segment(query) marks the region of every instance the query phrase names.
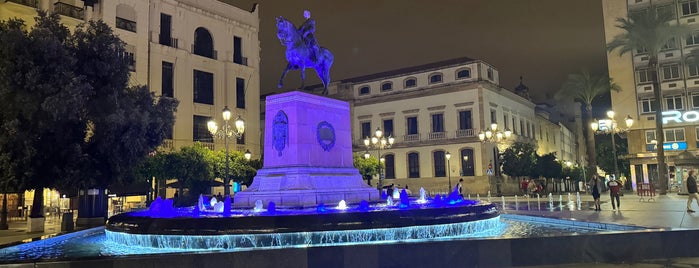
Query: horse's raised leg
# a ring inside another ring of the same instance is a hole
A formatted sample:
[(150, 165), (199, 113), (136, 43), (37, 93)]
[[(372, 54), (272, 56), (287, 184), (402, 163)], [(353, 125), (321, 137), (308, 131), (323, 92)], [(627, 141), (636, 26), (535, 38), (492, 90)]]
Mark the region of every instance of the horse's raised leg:
[(282, 88), (283, 86), (283, 80), (288, 72), (288, 71), (292, 69), (292, 65), (289, 63), (286, 68), (283, 72), (281, 76), (278, 84), (278, 88)]

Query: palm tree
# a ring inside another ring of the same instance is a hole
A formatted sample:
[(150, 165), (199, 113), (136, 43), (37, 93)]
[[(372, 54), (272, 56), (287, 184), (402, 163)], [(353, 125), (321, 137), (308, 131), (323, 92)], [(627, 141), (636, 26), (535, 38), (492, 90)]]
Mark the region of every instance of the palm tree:
[(657, 143), (661, 145), (657, 147), (658, 174), (659, 186), (659, 194), (663, 195), (666, 194), (668, 183), (664, 149), (662, 145), (665, 140), (661, 117), (662, 118), (661, 92), (658, 77), (658, 56), (662, 49), (679, 37), (691, 33), (690, 29), (678, 23), (674, 24), (669, 23), (674, 20), (674, 14), (669, 12), (657, 12), (657, 9), (651, 5), (648, 9), (642, 12), (629, 13), (628, 19), (622, 18), (617, 18), (618, 23), (617, 27), (625, 31), (617, 36), (607, 45), (608, 52), (618, 50), (620, 56), (630, 52), (639, 51), (648, 54), (648, 66), (651, 76), (653, 91), (656, 107), (655, 111), (656, 135)]
[(580, 73), (570, 74), (567, 80), (563, 85), (560, 91), (557, 92), (556, 99), (572, 99), (583, 104), (587, 120), (583, 126), (583, 131), (586, 137), (587, 165), (587, 175), (591, 176), (596, 173), (596, 154), (594, 136), (589, 126), (593, 119), (592, 108), (592, 103), (595, 98), (611, 91), (617, 92), (621, 90), (619, 86), (614, 83), (608, 76), (602, 75), (591, 75), (587, 70), (582, 70)]

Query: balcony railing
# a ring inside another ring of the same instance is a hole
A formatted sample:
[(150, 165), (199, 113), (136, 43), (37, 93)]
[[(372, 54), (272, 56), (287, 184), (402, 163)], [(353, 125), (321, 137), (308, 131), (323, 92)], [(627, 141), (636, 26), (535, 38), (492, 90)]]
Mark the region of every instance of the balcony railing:
[(164, 149), (169, 150), (173, 150), (174, 148), (174, 141), (170, 139), (165, 139), (161, 145), (161, 148)]
[(404, 136), (404, 142), (408, 143), (409, 142), (419, 142), (420, 140), (420, 135), (418, 134), (409, 134)]
[(431, 140), (439, 140), (446, 139), (446, 132), (430, 132), (428, 135), (428, 139)]
[(5, 2), (11, 2), (26, 6), (32, 7), (34, 8), (38, 8), (38, 0), (5, 0)]
[(213, 59), (217, 59), (217, 50), (213, 50), (203, 49), (193, 44), (192, 43), (191, 49), (192, 53), (198, 55), (205, 57), (211, 58)]
[(234, 57), (233, 62), (234, 60), (234, 63), (246, 66), (248, 66), (248, 58), (246, 57)]
[(456, 138), (473, 137), (475, 136), (475, 132), (474, 129), (459, 129), (457, 130), (456, 131)]
[(84, 11), (82, 8), (61, 2), (56, 2), (54, 5), (54, 12), (58, 13), (58, 14), (78, 19), (83, 20), (84, 18)]
[(136, 22), (125, 19), (124, 18), (116, 17), (116, 23), (115, 23), (117, 28), (132, 32), (136, 32)]
[(214, 148), (214, 146), (215, 148), (214, 143), (210, 142), (201, 142), (202, 145), (207, 148), (211, 150), (215, 150)]

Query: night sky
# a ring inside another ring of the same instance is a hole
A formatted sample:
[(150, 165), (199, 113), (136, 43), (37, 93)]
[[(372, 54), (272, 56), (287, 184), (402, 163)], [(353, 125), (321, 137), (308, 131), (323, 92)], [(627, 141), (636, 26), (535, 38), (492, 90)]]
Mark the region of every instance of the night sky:
[[(555, 0), (443, 0), (436, 1), (394, 0), (315, 1), (303, 0), (282, 1), (273, 0), (224, 0), (248, 11), (254, 2), (260, 3), (261, 81), (261, 94), (277, 92), (277, 82), (285, 65), (284, 48), (276, 38), (275, 17), (283, 16), (298, 26), (304, 21), (303, 9), (310, 10), (317, 23), (316, 37), (320, 45), (330, 49), (336, 57), (331, 73), (332, 81), (460, 57), (467, 57), (483, 60), (493, 65), (500, 71), (501, 85), (510, 89), (517, 87), (521, 74), (535, 101), (546, 100), (546, 92), (552, 93), (558, 90), (568, 74), (573, 73), (585, 68), (594, 73), (606, 73), (606, 60), (601, 1)], [(299, 71), (291, 71), (285, 80), (284, 88), (288, 90), (300, 86)], [(321, 82), (312, 69), (307, 69), (306, 85), (317, 84)]]

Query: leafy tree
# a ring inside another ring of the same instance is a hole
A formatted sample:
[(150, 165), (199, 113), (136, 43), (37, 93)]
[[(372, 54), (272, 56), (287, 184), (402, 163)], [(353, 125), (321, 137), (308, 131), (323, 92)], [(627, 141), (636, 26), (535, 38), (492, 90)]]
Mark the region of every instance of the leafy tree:
[[(604, 135), (597, 138), (598, 147), (597, 156), (599, 160), (598, 164), (601, 169), (608, 173), (614, 173), (614, 162), (612, 146), (611, 142), (611, 138), (606, 137), (616, 137), (616, 135), (609, 135), (611, 136)], [(624, 159), (619, 156), (627, 155), (627, 147), (626, 143), (620, 142), (618, 137), (616, 143), (617, 165), (618, 169), (621, 173), (626, 174), (630, 174), (630, 164), (628, 159)]]
[[(253, 166), (254, 160), (246, 160), (243, 152), (237, 151), (229, 151), (229, 166), (228, 175), (231, 180), (249, 186), (252, 182), (252, 180), (256, 174), (258, 169)], [(215, 177), (222, 178), (226, 175), (226, 165), (225, 150), (220, 150), (218, 151), (214, 151), (209, 154)]]
[(617, 92), (621, 90), (619, 86), (614, 83), (609, 77), (602, 75), (591, 75), (587, 70), (582, 70), (580, 73), (570, 74), (563, 86), (556, 94), (556, 99), (572, 98), (574, 101), (579, 102), (583, 105), (586, 117), (585, 123), (582, 127), (585, 135), (588, 169), (588, 174), (595, 174), (597, 162), (596, 159), (594, 134), (589, 126), (593, 119), (592, 108), (592, 104), (595, 99), (603, 94), (607, 94), (611, 91)]
[(540, 156), (537, 155), (536, 165), (535, 166), (536, 171), (535, 173), (539, 176), (546, 178), (547, 184), (550, 178), (552, 180), (554, 179), (558, 179), (562, 178), (562, 167), (561, 163), (557, 159), (555, 153), (550, 153)]
[(353, 158), (354, 165), (358, 170), (362, 177), (366, 180), (368, 185), (371, 185), (371, 180), (374, 175), (378, 175), (379, 167), (380, 164), (378, 159), (374, 158), (365, 158), (361, 153), (354, 153)]
[[(648, 55), (648, 67), (651, 73), (650, 78), (653, 86), (655, 117), (656, 141), (661, 145), (665, 142), (662, 121), (662, 105), (658, 105), (662, 99), (658, 75), (658, 56), (662, 49), (670, 42), (675, 42), (691, 32), (691, 29), (679, 23), (675, 23), (674, 14), (667, 12), (658, 12), (654, 5), (640, 12), (635, 12), (629, 13), (628, 18), (617, 18), (618, 26), (623, 32), (615, 37), (607, 46), (609, 53), (617, 49), (620, 56), (635, 51), (642, 51)], [(659, 186), (659, 194), (665, 195), (668, 187), (667, 169), (665, 161), (665, 156), (664, 149), (658, 145), (657, 153)]]
[[(199, 143), (196, 143), (192, 146), (181, 147), (179, 151), (167, 154), (166, 161), (166, 166), (169, 171), (169, 177), (178, 179), (179, 196), (181, 200), (178, 200), (178, 205), (188, 204), (194, 200), (210, 186), (213, 179), (213, 171), (209, 156), (210, 150)], [(184, 188), (189, 189), (189, 195), (184, 194)]]
[(532, 144), (523, 142), (515, 142), (501, 154), (502, 160), (502, 168), (505, 175), (516, 177), (531, 177), (535, 175), (536, 153), (535, 147)]

